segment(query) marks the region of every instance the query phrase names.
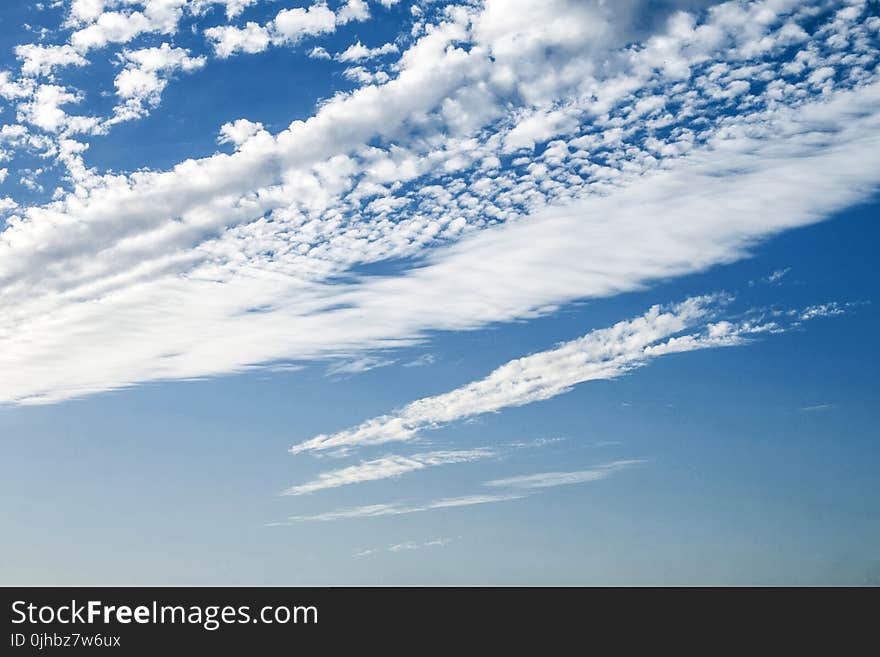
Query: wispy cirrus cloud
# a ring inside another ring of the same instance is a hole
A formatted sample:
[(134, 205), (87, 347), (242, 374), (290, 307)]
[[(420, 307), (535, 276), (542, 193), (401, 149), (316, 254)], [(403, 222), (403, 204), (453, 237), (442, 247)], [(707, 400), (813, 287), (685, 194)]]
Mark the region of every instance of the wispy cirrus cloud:
[(692, 298), (667, 307), (655, 306), (640, 317), (620, 322), (609, 328), (597, 329), (553, 349), (510, 361), (483, 378), (446, 393), (413, 401), (394, 413), (370, 419), (352, 428), (329, 434), (322, 434), (292, 446), (290, 450), (292, 454), (413, 440), (420, 432), (435, 429), (454, 421), (547, 399), (566, 392), (576, 385), (590, 381), (614, 379), (645, 365), (657, 357), (702, 349), (742, 345), (749, 337), (767, 333), (779, 334), (812, 319), (843, 313), (839, 304), (825, 304), (796, 311), (768, 313), (768, 318), (759, 312), (732, 320), (719, 316), (730, 297), (720, 294)]
[(516, 476), (488, 481), (484, 485), (497, 488), (532, 489), (538, 489), (586, 483), (604, 479), (621, 470), (647, 462), (643, 459), (628, 459), (615, 461), (584, 470), (577, 471), (545, 472)]
[(465, 463), (487, 458), (498, 455), (497, 449), (477, 448), (466, 450), (451, 450), (427, 452), (407, 456), (391, 455), (367, 461), (363, 461), (359, 464), (321, 473), (315, 480), (291, 487), (283, 491), (282, 495), (296, 496), (342, 486), (397, 477), (412, 472), (435, 466)]
[(807, 413), (818, 412), (822, 412), (831, 410), (834, 408), (834, 404), (825, 403), (819, 404), (800, 407), (799, 410), (803, 412), (809, 412)]
[(357, 62), (393, 53), (399, 52), (397, 45), (393, 43), (388, 43), (372, 48), (365, 46), (358, 41), (336, 56), (337, 60), (343, 62)]
[[(249, 20), (243, 28), (233, 25), (214, 26), (205, 30), (204, 34), (210, 41), (217, 56), (225, 58), (240, 52), (251, 54), (261, 52), (272, 46), (292, 45), (307, 37), (314, 37), (335, 32), (338, 26), (354, 21), (364, 21), (370, 17), (369, 7), (365, 0), (348, 0), (335, 12), (322, 2), (316, 2), (308, 6), (281, 9), (272, 20), (263, 25)], [(352, 52), (352, 57), (361, 53), (357, 49)]]

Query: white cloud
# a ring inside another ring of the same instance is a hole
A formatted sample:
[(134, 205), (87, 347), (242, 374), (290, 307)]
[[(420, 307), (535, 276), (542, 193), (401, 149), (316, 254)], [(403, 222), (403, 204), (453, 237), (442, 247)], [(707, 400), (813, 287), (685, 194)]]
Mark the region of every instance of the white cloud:
[(484, 485), (491, 487), (496, 487), (526, 489), (537, 489), (567, 485), (572, 485), (596, 481), (604, 479), (621, 470), (646, 462), (640, 459), (631, 459), (629, 460), (620, 460), (600, 465), (586, 470), (566, 472), (546, 472), (527, 475), (516, 476), (488, 481)]
[(337, 20), (339, 24), (346, 24), (355, 21), (364, 21), (370, 18), (369, 6), (365, 0), (346, 0), (337, 13)]
[(331, 364), (327, 369), (328, 376), (334, 376), (363, 373), (370, 370), (389, 366), (395, 363), (397, 360), (374, 356), (366, 356), (355, 359)]
[(296, 8), (283, 10), (278, 13), (273, 21), (274, 29), (280, 39), (286, 42), (294, 43), (304, 36), (312, 36), (335, 31), (337, 20), (336, 14), (324, 4), (316, 4), (306, 8)]
[(69, 116), (62, 108), (62, 106), (79, 102), (81, 97), (62, 86), (51, 84), (41, 84), (36, 89), (30, 100), (18, 106), (18, 119), (50, 132), (58, 132), (68, 124)]
[(834, 408), (834, 404), (819, 404), (815, 405), (802, 407), (798, 410), (805, 412), (820, 412), (830, 410)]
[(315, 46), (309, 51), (308, 56), (313, 59), (329, 60), (333, 58), (328, 51), (323, 47), (319, 46)]
[(521, 493), (489, 495), (480, 494), (438, 499), (421, 504), (413, 505), (402, 503), (391, 503), (367, 505), (311, 515), (293, 516), (285, 522), (268, 523), (272, 526), (284, 525), (297, 522), (316, 521), (329, 521), (343, 519), (366, 518), (400, 515), (440, 509), (455, 508), (509, 501), (520, 499), (528, 495)]
[(505, 152), (511, 152), (523, 148), (533, 148), (536, 143), (546, 141), (551, 137), (562, 134), (569, 134), (575, 131), (578, 126), (578, 122), (576, 118), (557, 110), (546, 112), (535, 112), (522, 119), (505, 137)]
[(389, 545), (384, 548), (375, 548), (356, 551), (354, 557), (363, 557), (386, 551), (393, 553), (416, 550), (435, 547), (444, 547), (450, 544), (454, 539), (442, 538), (422, 542), (412, 541), (406, 541), (399, 543)]
[(497, 452), (488, 448), (477, 448), (468, 450), (454, 450), (427, 452), (408, 456), (391, 455), (368, 461), (363, 461), (359, 464), (321, 473), (315, 480), (286, 489), (282, 494), (296, 496), (336, 487), (396, 477), (429, 467), (452, 464), (465, 463), (494, 456)]
[(774, 270), (767, 278), (767, 283), (777, 283), (783, 279), (790, 271), (790, 268), (783, 268), (785, 269)]
[(383, 84), (390, 79), (388, 74), (383, 71), (372, 72), (361, 66), (346, 68), (343, 73), (346, 78), (364, 85), (371, 84)]
[(70, 20), (75, 23), (82, 23), (94, 21), (102, 14), (107, 4), (107, 0), (72, 0), (70, 8)]
[(0, 97), (9, 100), (17, 99), (28, 96), (31, 92), (33, 88), (33, 81), (25, 79), (21, 80), (15, 80), (11, 78), (8, 71), (0, 71)]
[(256, 4), (260, 0), (191, 0), (190, 5), (190, 10), (194, 13), (199, 14), (205, 11), (212, 5), (224, 5), (226, 17), (230, 19), (234, 18), (241, 14), (245, 9)]
[(91, 24), (75, 32), (71, 37), (71, 43), (79, 52), (87, 52), (92, 49), (102, 48), (109, 43), (126, 43), (141, 33), (150, 31), (151, 27), (150, 21), (140, 12), (125, 14), (117, 12), (108, 12), (102, 14)]
[(239, 51), (247, 53), (254, 53), (261, 52), (269, 46), (270, 40), (270, 33), (266, 28), (249, 20), (243, 28), (232, 26), (219, 26), (206, 29), (204, 34), (212, 43), (216, 55), (225, 58)]
[[(589, 381), (614, 379), (646, 364), (655, 357), (707, 348), (740, 345), (747, 336), (768, 332), (783, 333), (789, 326), (760, 318), (746, 318), (733, 322), (726, 320), (715, 321), (725, 297), (713, 295), (692, 298), (668, 308), (654, 307), (640, 317), (620, 322), (609, 328), (597, 329), (548, 351), (540, 352), (505, 363), (486, 377), (446, 393), (413, 401), (394, 413), (373, 418), (349, 429), (330, 434), (321, 434), (291, 447), (293, 454), (317, 450), (340, 449), (415, 439), (421, 431), (436, 429), (455, 421), (551, 398), (569, 391), (575, 385)], [(821, 315), (797, 312), (797, 319), (804, 320)]]
[[(19, 100), (16, 109), (19, 121), (28, 123), (31, 134), (24, 144), (23, 149), (44, 158), (54, 158), (56, 163), (67, 169), (64, 181), (70, 185), (70, 191), (82, 191), (95, 181), (95, 172), (86, 168), (81, 157), (64, 150), (63, 142), (73, 135), (91, 135), (106, 134), (115, 123), (143, 116), (156, 103), (165, 81), (156, 75), (157, 70), (149, 71), (128, 65), (114, 82), (126, 101), (106, 117), (69, 114), (61, 106), (75, 103), (90, 96), (85, 91), (60, 84), (36, 84), (34, 79), (43, 76), (53, 83), (62, 73), (59, 69), (71, 66), (83, 67), (89, 64), (87, 57), (90, 51), (111, 45), (127, 43), (145, 34), (174, 35), (177, 30), (188, 0), (73, 0), (62, 28), (72, 30), (67, 44), (21, 44), (14, 49), (21, 64), (19, 80), (12, 82), (6, 72), (0, 73), (0, 95)], [(42, 188), (35, 173), (25, 175), (23, 184), (37, 190)], [(41, 28), (41, 39), (53, 32), (49, 26)], [(62, 197), (65, 190), (57, 186), (52, 198)], [(129, 51), (115, 53), (124, 61)], [(39, 173), (52, 169), (45, 166)]]
[(357, 62), (375, 58), (387, 54), (400, 52), (395, 43), (389, 43), (373, 48), (369, 48), (365, 46), (359, 41), (350, 46), (344, 51), (336, 56), (336, 59), (341, 62)]
[[(174, 305), (188, 310), (174, 322), (227, 322), (251, 324), (249, 331), (164, 330), (153, 320), (146, 323), (155, 341), (141, 339), (138, 350), (115, 349), (141, 364), (124, 375), (112, 373), (121, 365), (119, 359), (110, 370), (95, 366), (101, 359), (88, 358), (88, 368), (68, 367), (63, 390), (102, 389), (109, 381), (143, 380), (160, 374), (151, 351), (171, 349), (171, 336), (210, 335), (215, 337), (172, 348), (187, 355), (176, 371), (191, 376), (277, 358), (315, 357), (326, 347), (336, 349), (344, 345), (378, 346), (382, 339), (417, 336), (420, 328), (466, 328), (526, 315), (543, 306), (580, 297), (601, 296), (636, 287), (649, 279), (692, 271), (743, 256), (742, 247), (763, 234), (812, 221), (869, 191), (877, 156), (872, 128), (854, 117), (837, 148), (829, 152), (798, 141), (798, 131), (790, 140), (742, 141), (743, 153), (730, 140), (676, 169), (644, 177), (627, 187), (626, 192), (568, 207), (544, 211), (517, 225), (485, 231), (435, 255), (428, 266), (400, 277), (331, 288), (286, 284), (283, 278), (261, 279), (257, 294), (246, 280), (231, 279), (217, 289), (222, 298), (210, 290), (217, 284), (177, 279), (162, 297), (192, 297), (199, 302)], [(228, 190), (262, 170), (252, 164), (264, 140), (242, 155), (249, 173), (228, 166), (232, 161), (216, 161), (224, 168), (209, 174), (211, 162), (190, 165), (156, 180), (220, 184)], [(287, 299), (304, 315), (262, 313), (244, 317), (234, 310), (236, 303), (254, 304), (255, 298)], [(156, 308), (157, 298), (129, 297), (113, 316)], [(58, 387), (49, 371), (29, 378), (32, 391)], [(87, 307), (69, 306), (66, 312), (72, 312), (95, 328), (102, 323)], [(861, 112), (871, 94), (841, 97), (840, 104)], [(8, 382), (5, 398), (22, 398), (30, 386)], [(5, 258), (7, 273), (25, 255), (27, 242), (17, 242), (15, 258)], [(33, 331), (31, 340), (38, 338), (64, 345), (58, 332)], [(761, 150), (778, 151), (787, 148), (790, 158), (762, 159)], [(234, 349), (222, 346), (238, 335), (263, 335), (265, 339), (236, 341)], [(426, 293), (439, 302), (428, 308), (409, 300), (424, 297)], [(12, 372), (28, 372), (21, 362), (11, 367), (14, 351), (4, 354)], [(321, 307), (351, 304), (356, 310), (339, 309), (315, 314)], [(644, 222), (643, 207), (653, 207), (656, 214)], [(26, 234), (30, 226), (24, 223), (8, 232)], [(64, 349), (56, 356), (70, 363), (71, 351)], [(738, 172), (724, 177), (716, 175), (735, 166)], [(118, 342), (120, 334), (114, 330), (106, 339)], [(175, 197), (187, 199), (179, 186), (175, 186)], [(172, 366), (175, 359), (163, 359), (163, 368)], [(310, 336), (307, 341), (291, 340), (291, 336)], [(603, 217), (601, 223), (584, 217)], [(78, 376), (82, 382), (68, 387)]]
[(27, 76), (50, 75), (54, 68), (68, 66), (84, 66), (88, 63), (86, 59), (70, 45), (48, 45), (26, 44), (15, 47), (16, 57), (22, 61), (21, 70), (22, 74)]

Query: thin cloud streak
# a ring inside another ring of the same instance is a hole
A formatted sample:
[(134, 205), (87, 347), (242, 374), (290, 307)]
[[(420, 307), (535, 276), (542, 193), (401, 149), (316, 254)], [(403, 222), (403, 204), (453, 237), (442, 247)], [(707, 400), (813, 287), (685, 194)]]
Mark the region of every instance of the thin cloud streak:
[(360, 550), (355, 553), (354, 557), (363, 557), (373, 555), (382, 552), (400, 553), (401, 552), (417, 550), (434, 547), (445, 547), (451, 543), (454, 539), (442, 538), (423, 542), (409, 541), (390, 545), (384, 548), (375, 548)]
[(364, 461), (359, 464), (322, 473), (315, 480), (286, 489), (280, 495), (297, 496), (342, 486), (397, 477), (415, 471), (434, 466), (465, 463), (494, 456), (499, 452), (488, 448), (479, 448), (468, 450), (458, 450), (438, 451), (416, 454), (409, 456), (391, 455), (368, 461)]
[(785, 331), (784, 326), (776, 322), (712, 320), (730, 299), (724, 295), (717, 294), (691, 298), (669, 307), (654, 306), (640, 317), (620, 322), (609, 328), (595, 330), (579, 338), (562, 344), (555, 349), (538, 353), (508, 362), (483, 379), (443, 394), (414, 401), (393, 414), (376, 417), (350, 429), (331, 434), (322, 434), (290, 447), (291, 454), (412, 440), (421, 431), (435, 429), (451, 422), (510, 407), (521, 406), (563, 394), (576, 385), (589, 381), (614, 379), (643, 366), (653, 359), (665, 355), (709, 348), (740, 345), (752, 334)]
[(329, 434), (321, 434), (292, 446), (289, 451), (293, 454), (331, 449), (344, 450), (355, 447), (413, 440), (423, 431), (433, 430), (455, 421), (551, 398), (569, 391), (573, 386), (590, 381), (615, 379), (643, 366), (658, 357), (703, 349), (737, 346), (760, 334), (779, 334), (801, 326), (805, 322), (844, 314), (852, 304), (827, 303), (798, 310), (768, 312), (769, 320), (760, 311), (750, 311), (745, 318), (730, 320), (718, 317), (724, 307), (733, 299), (721, 293), (690, 298), (680, 303), (665, 307), (655, 305), (640, 317), (619, 322), (612, 327), (594, 330), (577, 339), (561, 344), (557, 348), (510, 361), (484, 378), (443, 394), (414, 401), (394, 413), (370, 419), (352, 428)]
[(566, 472), (545, 472), (493, 480), (485, 482), (485, 486), (494, 487), (528, 489), (539, 489), (567, 485), (573, 485), (602, 480), (617, 472), (647, 462), (643, 459), (631, 459), (627, 460), (620, 460), (604, 464), (586, 470)]
[[(391, 454), (375, 459), (362, 461), (358, 464), (320, 473), (316, 479), (283, 490), (281, 496), (297, 496), (337, 487), (398, 477), (402, 475), (432, 467), (444, 465), (468, 463), (488, 458), (501, 457), (518, 450), (541, 448), (561, 442), (564, 438), (541, 438), (530, 441), (524, 441), (502, 444), (495, 447), (480, 447), (463, 450), (440, 450), (409, 455), (399, 455)], [(341, 449), (338, 455), (344, 455), (345, 450)]]
[(642, 458), (616, 461), (596, 466), (591, 469), (573, 472), (548, 472), (487, 481), (483, 485), (496, 488), (513, 488), (512, 492), (493, 494), (476, 494), (438, 499), (421, 504), (412, 504), (397, 502), (366, 505), (336, 510), (317, 514), (292, 516), (285, 521), (269, 523), (269, 526), (286, 526), (294, 523), (318, 521), (322, 522), (345, 519), (370, 518), (418, 513), (432, 510), (465, 507), (517, 500), (536, 494), (540, 489), (564, 485), (582, 484), (598, 481), (626, 469), (645, 462)]
[(329, 521), (342, 519), (367, 518), (402, 515), (440, 509), (464, 507), (516, 500), (528, 496), (522, 493), (511, 493), (493, 495), (479, 494), (438, 499), (422, 505), (410, 505), (399, 503), (392, 503), (367, 505), (312, 515), (293, 516), (289, 518), (288, 522), (270, 523), (270, 526), (286, 525), (294, 522)]

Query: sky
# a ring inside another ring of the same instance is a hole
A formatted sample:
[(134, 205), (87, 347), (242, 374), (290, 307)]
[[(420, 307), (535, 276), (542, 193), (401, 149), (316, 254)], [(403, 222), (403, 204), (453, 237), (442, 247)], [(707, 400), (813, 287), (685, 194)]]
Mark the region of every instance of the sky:
[(13, 0), (0, 10), (0, 585), (740, 585), (880, 584), (878, 279), (876, 272), (880, 194), (880, 9), (876, 2), (797, 1), (353, 0)]

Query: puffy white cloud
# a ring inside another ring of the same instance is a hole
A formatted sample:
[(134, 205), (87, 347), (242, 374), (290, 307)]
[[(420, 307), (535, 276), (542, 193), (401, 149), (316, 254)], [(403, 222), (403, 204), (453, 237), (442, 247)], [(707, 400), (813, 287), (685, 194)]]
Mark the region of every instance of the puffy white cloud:
[(354, 557), (364, 557), (384, 551), (395, 553), (434, 547), (444, 547), (452, 542), (452, 539), (442, 538), (423, 542), (411, 541), (405, 541), (401, 543), (391, 544), (384, 548), (375, 548), (359, 550), (355, 553)]
[(333, 58), (328, 51), (324, 48), (320, 46), (315, 46), (309, 51), (308, 56), (313, 59), (320, 59), (329, 60)]
[(286, 42), (293, 43), (305, 36), (312, 36), (335, 31), (337, 20), (337, 15), (324, 4), (315, 4), (305, 8), (295, 8), (282, 10), (276, 16), (273, 22), (274, 30), (278, 38)]
[[(291, 516), (286, 521), (269, 523), (272, 526), (282, 526), (301, 522), (380, 517), (407, 514), (434, 510), (455, 508), (517, 500), (533, 495), (540, 489), (564, 485), (582, 484), (598, 481), (637, 465), (646, 462), (640, 459), (628, 459), (602, 464), (586, 470), (570, 472), (547, 472), (488, 481), (483, 484), (492, 487), (514, 489), (514, 492), (494, 494), (476, 494), (436, 499), (418, 504), (411, 504), (398, 502), (374, 504), (341, 509), (317, 514)], [(404, 544), (400, 549), (408, 549)]]
[[(78, 3), (73, 6), (71, 19), (84, 25), (72, 33), (69, 43), (80, 52), (101, 48), (111, 43), (126, 43), (143, 33), (156, 32), (166, 34), (175, 33), (187, 0), (140, 0), (141, 10), (132, 10), (120, 4), (121, 11), (104, 11), (108, 3)], [(99, 7), (102, 13), (96, 13)]]
[[(412, 440), (422, 430), (437, 428), (450, 422), (514, 406), (519, 406), (550, 398), (568, 391), (574, 385), (592, 380), (615, 378), (642, 365), (649, 359), (648, 348), (663, 343), (708, 316), (717, 300), (711, 297), (692, 298), (665, 311), (655, 306), (642, 317), (619, 323), (611, 328), (592, 331), (581, 338), (565, 343), (557, 348), (515, 360), (503, 365), (485, 378), (447, 393), (414, 401), (394, 414), (371, 419), (352, 429), (328, 435), (323, 434), (292, 447), (292, 453)], [(693, 342), (693, 349), (715, 342), (703, 339)]]
[(219, 143), (231, 143), (237, 146), (241, 146), (252, 137), (263, 131), (263, 124), (259, 122), (253, 122), (246, 119), (239, 119), (233, 122), (225, 123), (220, 130), (220, 135), (218, 139)]
[(25, 97), (31, 93), (33, 88), (33, 81), (29, 80), (13, 80), (8, 71), (0, 71), (0, 97), (9, 100)]
[(412, 367), (421, 367), (433, 365), (437, 360), (437, 356), (431, 353), (427, 353), (411, 361), (402, 364), (402, 366), (407, 368)]
[(366, 356), (359, 358), (335, 363), (328, 367), (327, 372), (328, 376), (336, 376), (350, 374), (359, 374), (370, 370), (389, 366), (397, 362), (391, 359), (373, 356)]
[(532, 148), (539, 142), (544, 142), (557, 135), (573, 133), (579, 126), (577, 118), (568, 115), (562, 111), (557, 110), (545, 112), (533, 112), (518, 122), (514, 128), (507, 133), (504, 143), (504, 152), (511, 152), (523, 148)]
[(108, 3), (108, 0), (72, 0), (70, 7), (70, 20), (73, 24), (90, 22), (96, 20), (103, 12)]
[(172, 47), (164, 42), (161, 46), (123, 52), (121, 57), (125, 64), (124, 69), (115, 77), (114, 84), (117, 95), (126, 102), (117, 108), (115, 120), (125, 120), (135, 117), (158, 105), (162, 92), (168, 84), (168, 76), (177, 71), (189, 72), (203, 67), (206, 62), (206, 57), (192, 57), (187, 49)]
[(358, 82), (363, 85), (370, 84), (383, 84), (389, 80), (389, 75), (383, 71), (371, 72), (360, 66), (348, 68), (343, 72), (344, 76), (350, 80)]
[(822, 412), (830, 410), (834, 408), (834, 404), (819, 404), (815, 405), (801, 407), (799, 410), (803, 412)]
[[(68, 43), (47, 45), (30, 43), (17, 46), (14, 51), (21, 62), (19, 78), (13, 81), (7, 72), (0, 73), (0, 96), (14, 100), (19, 121), (29, 123), (29, 136), (18, 146), (43, 158), (50, 158), (67, 170), (64, 181), (70, 185), (69, 189), (81, 191), (96, 180), (95, 173), (86, 168), (81, 157), (64, 150), (63, 141), (76, 134), (106, 134), (115, 123), (143, 116), (156, 104), (167, 81), (158, 73), (171, 71), (171, 66), (152, 66), (148, 60), (140, 64), (128, 57), (131, 52), (166, 54), (165, 47), (115, 53), (127, 66), (114, 81), (118, 94), (125, 100), (107, 117), (70, 114), (62, 106), (74, 104), (87, 97), (85, 91), (61, 84), (39, 84), (33, 79), (42, 76), (54, 83), (64, 67), (88, 65), (88, 52), (113, 44), (125, 44), (145, 34), (174, 35), (189, 0), (73, 0), (63, 27), (71, 30)], [(22, 183), (35, 189), (42, 188), (33, 177), (52, 168), (45, 167), (25, 175)], [(204, 63), (201, 57), (178, 63), (177, 69), (187, 70), (196, 62)], [(65, 191), (57, 186), (52, 196), (57, 199)], [(52, 31), (46, 26), (43, 37)]]
[(157, 47), (145, 48), (137, 50), (127, 50), (122, 53), (122, 57), (125, 61), (134, 65), (141, 70), (151, 72), (181, 70), (190, 71), (204, 66), (206, 58), (201, 56), (197, 57), (192, 57), (187, 49), (173, 47), (166, 42)]
[[(234, 370), (245, 365), (279, 358), (316, 357), (325, 350), (379, 345), (386, 340), (413, 339), (423, 328), (462, 329), (533, 313), (538, 308), (584, 296), (602, 296), (638, 286), (648, 279), (690, 271), (738, 257), (753, 237), (818, 219), (828, 210), (868, 192), (876, 156), (871, 129), (855, 120), (846, 124), (853, 131), (832, 151), (786, 138), (761, 144), (745, 139), (740, 152), (727, 140), (722, 151), (712, 150), (676, 169), (641, 178), (619, 193), (576, 206), (548, 210), (514, 226), (486, 231), (435, 255), (430, 265), (399, 278), (370, 281), (353, 287), (298, 283), (268, 269), (252, 268), (246, 276), (225, 276), (221, 284), (207, 268), (204, 278), (153, 279), (153, 283), (132, 288), (127, 284), (102, 302), (115, 306), (112, 324), (103, 324), (104, 308), (65, 304), (63, 296), (46, 298), (57, 311), (32, 316), (30, 348), (38, 336), (46, 346), (46, 369), (34, 369), (42, 359), (17, 348), (3, 354), (19, 380), (6, 380), (6, 397), (21, 400), (40, 391), (44, 400), (159, 376), (189, 376)], [(97, 353), (71, 351), (65, 345), (76, 333), (61, 334), (38, 324), (54, 317), (103, 335), (95, 344), (116, 343), (125, 337), (114, 326), (126, 314), (138, 327), (138, 349), (120, 346), (111, 369)], [(264, 141), (243, 152), (242, 173), (230, 169), (227, 155), (215, 174), (190, 164), (172, 179), (229, 186), (241, 183), (239, 176), (253, 176)], [(816, 107), (819, 112), (861, 113), (871, 100), (857, 96), (842, 97), (838, 108)], [(34, 229), (13, 223), (6, 248), (23, 257), (29, 241), (9, 241)], [(106, 195), (108, 216), (116, 219), (119, 207), (139, 208), (139, 204), (119, 203), (119, 191)], [(65, 381), (54, 379), (48, 364), (67, 361)], [(243, 309), (265, 303), (284, 311), (241, 314)], [(782, 145), (789, 150), (791, 158), (763, 159), (762, 147), (778, 154)], [(28, 260), (5, 258), (6, 277)], [(424, 297), (426, 291), (439, 302), (427, 308), (410, 300)], [(154, 260), (163, 269), (188, 253)], [(192, 214), (193, 220), (218, 219), (215, 206), (210, 214)], [(821, 194), (803, 195), (805, 179)], [(171, 347), (182, 356), (155, 359)], [(646, 223), (642, 208), (652, 207), (657, 212)], [(716, 174), (733, 168), (739, 173), (722, 178)], [(112, 263), (118, 268), (125, 253), (121, 251)], [(20, 304), (19, 313), (26, 312), (33, 302)], [(77, 353), (83, 358), (81, 367), (70, 357)]]
[(61, 107), (65, 105), (80, 102), (80, 97), (63, 86), (51, 84), (41, 84), (36, 89), (29, 101), (18, 105), (19, 120), (51, 132), (57, 132), (67, 125), (69, 119), (68, 115)]
[(823, 304), (815, 305), (806, 308), (801, 311), (794, 313), (800, 316), (801, 320), (805, 321), (818, 318), (840, 315), (846, 312), (844, 308), (838, 302), (832, 302)]
[(190, 5), (190, 10), (194, 13), (199, 14), (205, 11), (212, 5), (223, 5), (225, 8), (225, 14), (228, 19), (234, 18), (241, 14), (245, 9), (256, 4), (260, 0), (191, 0)]
[(589, 381), (614, 379), (645, 365), (653, 358), (700, 349), (741, 345), (748, 337), (764, 333), (781, 333), (812, 319), (842, 314), (844, 310), (836, 303), (812, 306), (801, 311), (789, 311), (788, 318), (755, 316), (733, 321), (718, 319), (717, 314), (727, 300), (722, 294), (691, 298), (666, 309), (656, 305), (640, 317), (620, 322), (609, 328), (594, 330), (581, 337), (562, 344), (551, 350), (540, 352), (508, 362), (484, 378), (446, 393), (413, 401), (394, 413), (370, 419), (350, 429), (330, 434), (322, 434), (290, 447), (293, 454), (319, 450), (345, 450), (353, 447), (412, 440), (423, 431), (437, 429), (451, 422), (548, 399), (567, 392), (575, 385)]
[(346, 0), (344, 4), (339, 9), (337, 15), (337, 21), (340, 25), (355, 21), (364, 21), (370, 18), (369, 6), (365, 0)]
[(393, 43), (389, 43), (373, 48), (369, 48), (365, 46), (359, 41), (350, 46), (344, 51), (336, 56), (337, 60), (343, 62), (356, 62), (374, 58), (387, 54), (400, 52), (398, 46)]
[(280, 526), (297, 522), (318, 521), (329, 521), (343, 519), (366, 518), (398, 515), (422, 512), (432, 510), (464, 507), (516, 500), (528, 496), (522, 493), (509, 493), (492, 495), (480, 494), (445, 498), (429, 501), (423, 504), (415, 505), (400, 503), (390, 503), (367, 505), (311, 515), (291, 516), (288, 521), (269, 523), (270, 526)]
[(21, 70), (22, 74), (28, 76), (47, 75), (51, 74), (54, 68), (72, 65), (77, 66), (83, 66), (88, 63), (86, 59), (70, 45), (50, 45), (26, 44), (15, 47), (16, 57), (22, 61)]
[(641, 459), (628, 459), (615, 461), (599, 465), (589, 469), (577, 471), (555, 472), (546, 472), (516, 476), (488, 481), (484, 485), (491, 487), (497, 487), (521, 489), (537, 489), (567, 485), (572, 485), (597, 481), (606, 478), (619, 471), (646, 462)]
[(749, 286), (752, 287), (763, 284), (776, 285), (781, 285), (784, 278), (790, 273), (791, 269), (790, 266), (772, 271), (771, 273), (761, 279), (749, 281)]

